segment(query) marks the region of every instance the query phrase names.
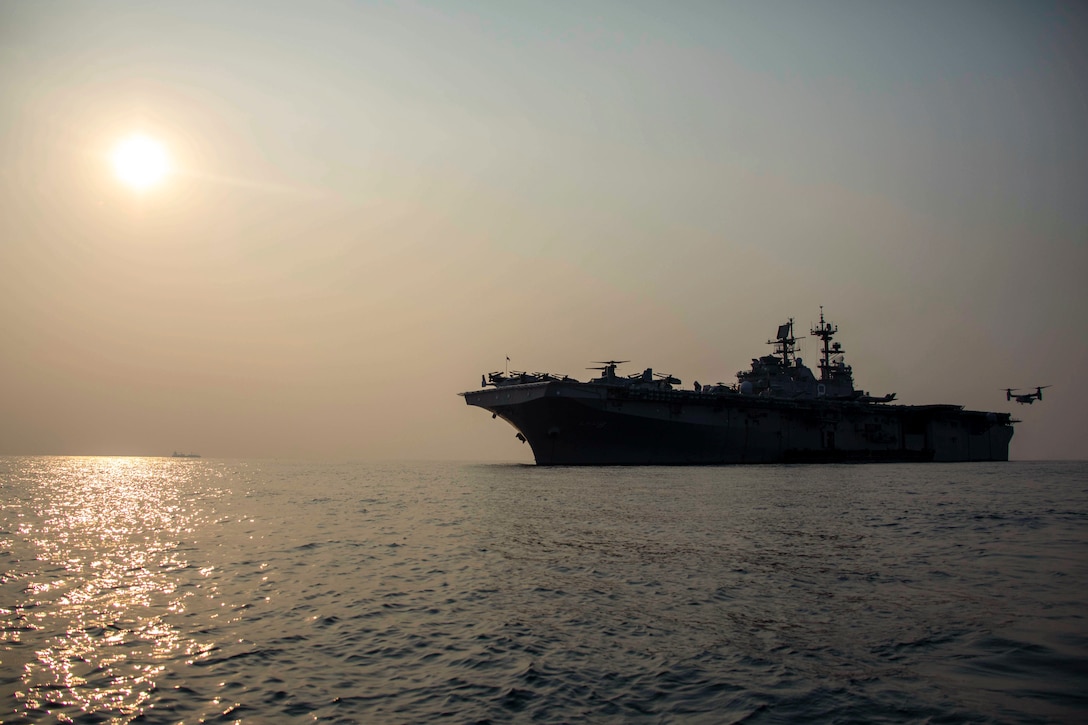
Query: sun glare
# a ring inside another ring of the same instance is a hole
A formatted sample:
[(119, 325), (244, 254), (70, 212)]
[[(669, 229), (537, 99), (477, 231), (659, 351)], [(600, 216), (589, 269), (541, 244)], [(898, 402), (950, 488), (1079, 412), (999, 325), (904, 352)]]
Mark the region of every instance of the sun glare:
[(115, 172), (120, 180), (136, 190), (143, 190), (151, 187), (163, 180), (170, 170), (169, 159), (165, 148), (161, 143), (145, 136), (132, 136), (120, 142), (113, 151), (112, 159)]

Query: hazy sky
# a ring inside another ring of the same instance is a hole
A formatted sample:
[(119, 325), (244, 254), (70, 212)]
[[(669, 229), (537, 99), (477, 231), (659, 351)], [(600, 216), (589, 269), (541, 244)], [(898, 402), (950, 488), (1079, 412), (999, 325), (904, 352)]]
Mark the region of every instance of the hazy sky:
[[(1078, 1), (798, 2), (207, 2), (2, 2), (0, 14), (0, 453), (157, 454), (193, 449), (205, 455), (532, 460), (510, 427), (455, 395), (504, 365), (585, 377), (589, 361), (617, 358), (700, 382), (731, 381), (789, 316), (805, 330), (825, 306), (862, 388), (910, 403), (957, 403), (1021, 417), (1010, 451), (1014, 458), (1088, 458), (1088, 4)], [(176, 169), (162, 185), (139, 192), (119, 182), (109, 160), (114, 144), (137, 131), (164, 143)], [(1002, 388), (1053, 384), (1042, 403), (1022, 407), (1006, 402)]]

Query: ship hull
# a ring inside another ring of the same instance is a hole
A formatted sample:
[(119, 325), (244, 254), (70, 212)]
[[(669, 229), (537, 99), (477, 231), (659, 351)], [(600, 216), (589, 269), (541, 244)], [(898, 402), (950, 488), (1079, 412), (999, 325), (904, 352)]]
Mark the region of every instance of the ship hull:
[(556, 381), (497, 387), (463, 393), (466, 403), (486, 409), (510, 423), (531, 447), (537, 465), (697, 465), (804, 462), (1006, 461), (1013, 430), (1008, 414), (967, 411), (952, 405), (908, 406), (825, 400), (793, 401), (732, 395), (712, 395), (690, 391), (643, 391), (586, 383)]

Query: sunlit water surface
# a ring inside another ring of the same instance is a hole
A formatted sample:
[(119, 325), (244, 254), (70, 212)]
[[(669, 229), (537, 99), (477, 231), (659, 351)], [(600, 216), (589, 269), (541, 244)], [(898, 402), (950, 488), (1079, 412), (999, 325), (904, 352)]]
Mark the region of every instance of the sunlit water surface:
[(241, 721), (412, 722), (596, 721), (634, 722), (1084, 722), (1088, 715), (1088, 465), (1082, 463), (565, 469), (463, 464), (330, 464), (138, 458), (0, 458), (0, 624), (0, 721), (157, 722)]

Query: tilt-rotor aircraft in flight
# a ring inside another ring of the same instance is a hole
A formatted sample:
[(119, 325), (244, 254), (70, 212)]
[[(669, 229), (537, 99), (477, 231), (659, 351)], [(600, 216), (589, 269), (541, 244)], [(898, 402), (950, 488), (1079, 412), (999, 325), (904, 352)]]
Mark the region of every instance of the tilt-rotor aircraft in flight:
[(1042, 400), (1042, 389), (1053, 386), (1048, 385), (1046, 386), (1037, 386), (1035, 392), (1029, 392), (1017, 394), (1016, 391), (1019, 389), (1006, 388), (1007, 401), (1014, 400), (1020, 404), (1032, 404), (1036, 400)]

